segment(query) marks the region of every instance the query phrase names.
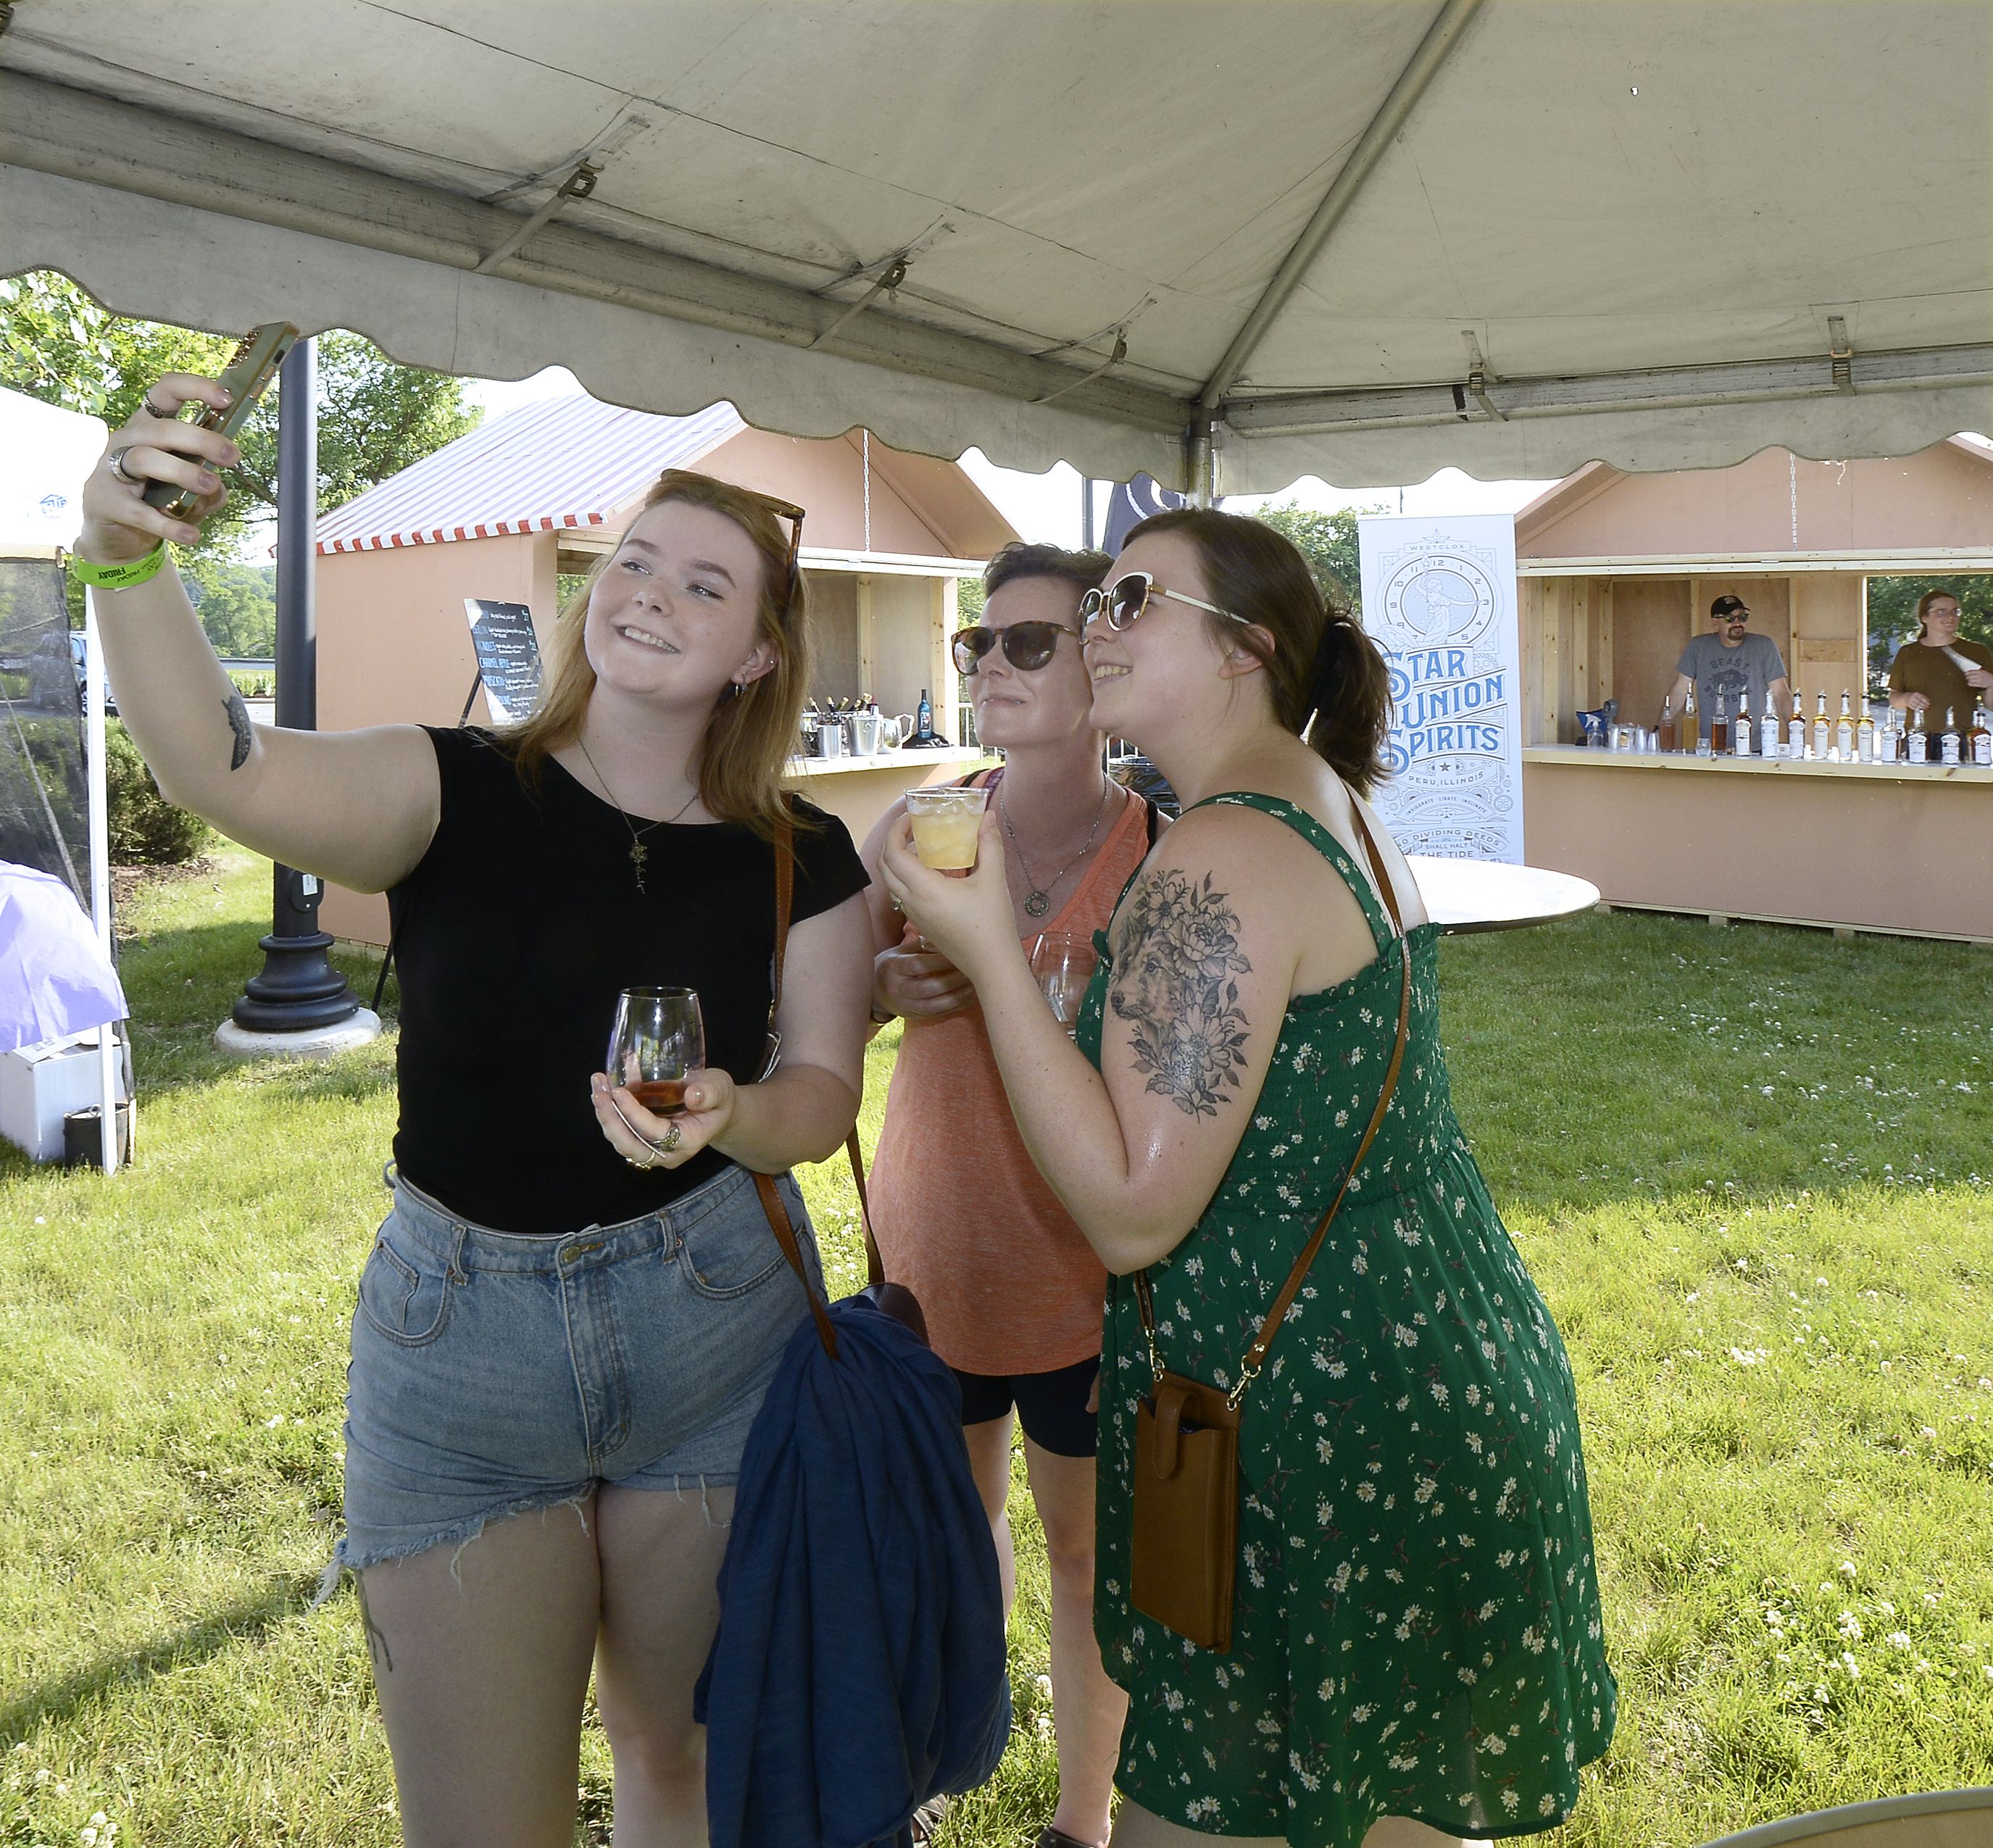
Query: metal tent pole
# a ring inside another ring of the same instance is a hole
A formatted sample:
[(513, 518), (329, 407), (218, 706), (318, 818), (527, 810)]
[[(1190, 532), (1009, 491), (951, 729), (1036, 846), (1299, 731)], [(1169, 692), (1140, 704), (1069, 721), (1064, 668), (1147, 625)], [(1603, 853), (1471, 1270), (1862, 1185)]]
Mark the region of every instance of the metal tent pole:
[[(115, 962), (111, 889), (109, 880), (104, 674), (94, 602), (85, 599), (85, 716), (88, 850), (92, 921), (97, 941), (108, 963)], [(121, 1054), (118, 1024), (111, 1022), (98, 1028), (101, 1167), (107, 1175), (117, 1173), (119, 1164), (118, 1111)]]
[[(275, 721), (281, 728), (316, 730), (316, 620), (313, 565), (316, 481), (315, 344), (300, 338), (284, 361), (279, 375), (279, 494)], [(333, 939), (317, 927), (322, 883), (314, 876), (279, 864), (273, 868), (273, 921), (271, 932), (260, 941), (265, 959), (262, 973), (250, 979), (231, 1013), (234, 1025), (254, 1033), (300, 1033), (333, 1026), (360, 1012), (359, 999), (326, 958)]]
[(1342, 219), (1479, 6), (1482, 0), (1444, 0), (1418, 47), (1342, 168), (1308, 224), (1199, 395), (1198, 408), (1207, 415), (1214, 412), (1243, 373), (1275, 319)]

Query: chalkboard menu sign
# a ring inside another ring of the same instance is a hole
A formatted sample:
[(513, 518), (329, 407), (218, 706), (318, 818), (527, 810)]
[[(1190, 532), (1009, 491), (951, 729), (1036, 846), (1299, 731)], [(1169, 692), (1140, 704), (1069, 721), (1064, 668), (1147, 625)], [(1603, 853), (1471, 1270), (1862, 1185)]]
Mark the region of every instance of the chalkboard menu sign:
[(539, 698), (542, 664), (528, 606), (511, 603), (467, 597), (465, 604), (481, 681), (494, 721), (501, 723), (518, 722), (529, 716)]

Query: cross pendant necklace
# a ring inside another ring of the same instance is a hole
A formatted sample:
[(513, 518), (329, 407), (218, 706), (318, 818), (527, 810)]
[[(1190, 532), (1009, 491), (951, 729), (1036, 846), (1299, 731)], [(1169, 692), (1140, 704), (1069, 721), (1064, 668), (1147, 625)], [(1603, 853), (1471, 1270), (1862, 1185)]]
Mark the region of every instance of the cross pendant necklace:
[(577, 735), (576, 743), (612, 806), (615, 807), (631, 836), (629, 857), (639, 896), (648, 897), (644, 873), (648, 860), (648, 848), (642, 837), (655, 828), (676, 822), (698, 799), (698, 788), (672, 816), (648, 823), (639, 830), (614, 793), (587, 749), (585, 740)]
[(1000, 780), (998, 786), (1000, 817), (1011, 845), (1015, 849), (1029, 890), (1023, 904), (1025, 912), (1033, 918), (1042, 918), (1051, 910), (1051, 892), (1064, 876), (1086, 857), (1092, 846), (1107, 804), (1109, 788), (1105, 787), (1091, 829), (1079, 852), (1041, 886), (1034, 877), (1009, 817), (1003, 785)]

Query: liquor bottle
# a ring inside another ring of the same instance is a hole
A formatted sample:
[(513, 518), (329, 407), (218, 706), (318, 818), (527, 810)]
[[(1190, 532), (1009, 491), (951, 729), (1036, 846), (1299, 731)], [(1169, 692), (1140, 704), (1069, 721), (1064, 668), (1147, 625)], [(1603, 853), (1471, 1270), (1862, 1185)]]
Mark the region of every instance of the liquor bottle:
[(1812, 723), (1811, 755), (1815, 760), (1827, 760), (1831, 748), (1831, 726), (1827, 709), (1824, 688), (1817, 691), (1817, 705)]
[(1767, 760), (1776, 760), (1781, 754), (1781, 726), (1774, 702), (1768, 692), (1764, 712), (1760, 722), (1759, 755)]
[(1860, 760), (1865, 763), (1872, 763), (1877, 760), (1877, 733), (1873, 718), (1865, 700), (1861, 714), (1857, 729), (1858, 753)]
[(1982, 702), (1974, 707), (1973, 726), (1969, 738), (1971, 761), (1979, 767), (1993, 767), (1993, 716)]
[(1729, 722), (1727, 716), (1724, 695), (1718, 695), (1711, 719), (1708, 754), (1718, 757), (1728, 756), (1729, 750)]
[(1754, 732), (1749, 714), (1747, 690), (1739, 695), (1738, 711), (1733, 723), (1732, 741), (1732, 753), (1742, 758), (1751, 756)]
[(1834, 749), (1837, 760), (1846, 763), (1855, 761), (1856, 737), (1855, 722), (1851, 714), (1849, 694), (1844, 688), (1841, 693), (1840, 712), (1835, 729)]
[(1704, 757), (1710, 754), (1709, 742), (1703, 733), (1696, 703), (1694, 686), (1692, 681), (1685, 693), (1682, 719), (1684, 752)]
[(1929, 737), (1925, 728), (1923, 711), (1919, 709), (1912, 714), (1906, 736), (1906, 760), (1912, 765), (1923, 765), (1928, 761)]
[(1940, 760), (1945, 765), (1957, 765), (1961, 760), (1962, 739), (1956, 721), (1955, 709), (1947, 707), (1945, 728), (1940, 738)]
[(1808, 756), (1807, 728), (1800, 691), (1795, 681), (1792, 691), (1792, 705), (1787, 733), (1786, 756), (1794, 760), (1803, 760)]
[(1657, 750), (1663, 753), (1675, 753), (1677, 750), (1677, 727), (1670, 695), (1665, 698), (1658, 729)]

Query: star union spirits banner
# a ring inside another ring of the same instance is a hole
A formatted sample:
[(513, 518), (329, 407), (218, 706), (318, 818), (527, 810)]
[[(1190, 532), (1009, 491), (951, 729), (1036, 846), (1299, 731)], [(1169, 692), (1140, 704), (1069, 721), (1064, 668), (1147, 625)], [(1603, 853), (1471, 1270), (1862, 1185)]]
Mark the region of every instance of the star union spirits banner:
[(1361, 517), (1359, 524), (1364, 627), (1386, 654), (1393, 702), (1387, 756), (1393, 774), (1376, 799), (1378, 809), (1404, 852), (1521, 863), (1523, 859), (1519, 656), (1513, 518), (1503, 514), (1451, 517)]

